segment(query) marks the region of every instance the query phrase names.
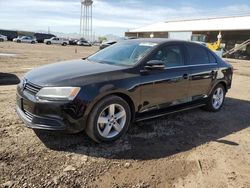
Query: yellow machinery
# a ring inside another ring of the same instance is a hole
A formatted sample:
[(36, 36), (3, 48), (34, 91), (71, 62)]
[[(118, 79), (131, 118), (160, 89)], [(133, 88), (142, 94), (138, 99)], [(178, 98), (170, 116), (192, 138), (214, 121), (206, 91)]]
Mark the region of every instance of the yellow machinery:
[(216, 51), (220, 49), (222, 37), (221, 33), (220, 31), (217, 37), (218, 40), (214, 43), (207, 43), (207, 47), (213, 51)]

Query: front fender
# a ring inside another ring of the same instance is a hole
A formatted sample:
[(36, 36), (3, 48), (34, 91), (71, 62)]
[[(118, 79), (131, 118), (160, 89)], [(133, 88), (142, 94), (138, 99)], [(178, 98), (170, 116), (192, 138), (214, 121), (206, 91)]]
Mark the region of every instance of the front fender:
[(136, 85), (132, 88), (130, 84), (120, 82), (118, 83), (107, 83), (102, 85), (98, 84), (89, 85), (84, 87), (82, 91), (81, 97), (82, 97), (81, 101), (85, 101), (86, 107), (84, 114), (84, 116), (87, 120), (87, 118), (93, 108), (99, 101), (107, 96), (111, 95), (126, 96), (126, 97), (125, 101), (128, 97), (133, 104), (133, 105), (135, 113), (138, 109), (140, 105), (140, 89)]

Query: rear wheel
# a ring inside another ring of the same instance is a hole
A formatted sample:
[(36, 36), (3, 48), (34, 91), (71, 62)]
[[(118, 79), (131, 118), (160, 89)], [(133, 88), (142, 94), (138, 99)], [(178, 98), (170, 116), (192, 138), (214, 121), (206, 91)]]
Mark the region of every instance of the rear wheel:
[(35, 44), (35, 41), (32, 41), (31, 44)]
[(21, 40), (17, 40), (17, 43), (21, 43)]
[(45, 43), (48, 45), (50, 45), (52, 43), (49, 41)]
[(4, 42), (4, 39), (0, 38), (0, 42)]
[(88, 122), (87, 124), (86, 133), (95, 141), (99, 143), (103, 142), (108, 143), (112, 142), (116, 140), (126, 133), (130, 124), (131, 114), (130, 108), (126, 101), (121, 98), (117, 96), (108, 96), (96, 104), (89, 116)]
[(213, 90), (209, 97), (207, 104), (205, 107), (205, 109), (209, 111), (216, 112), (220, 110), (223, 105), (225, 97), (225, 93), (226, 94), (224, 86), (222, 84), (218, 84)]

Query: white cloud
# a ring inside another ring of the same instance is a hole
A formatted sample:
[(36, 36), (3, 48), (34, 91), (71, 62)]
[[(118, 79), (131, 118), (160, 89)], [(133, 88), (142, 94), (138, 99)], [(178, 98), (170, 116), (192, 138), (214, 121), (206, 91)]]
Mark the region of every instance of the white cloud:
[[(144, 3), (143, 1), (127, 0), (123, 3), (111, 3), (108, 1), (98, 0), (94, 0), (93, 9), (93, 25), (98, 34), (98, 30), (103, 32), (103, 28), (120, 28), (119, 31), (126, 30), (130, 28), (134, 28), (149, 24), (156, 22), (178, 18), (185, 18), (205, 15), (209, 16), (216, 15), (220, 15), (228, 12), (231, 14), (235, 13), (250, 12), (250, 7), (246, 5), (233, 5), (217, 8), (215, 10), (198, 9), (191, 6), (183, 6), (176, 8), (171, 8), (171, 6), (165, 7), (158, 5), (149, 5)], [(79, 27), (80, 5), (80, 0), (69, 1), (61, 0), (25, 0), (21, 1), (15, 0), (10, 0), (6, 1), (0, 0), (0, 5), (1, 9), (0, 14), (0, 28), (11, 29), (38, 30), (46, 30), (49, 25), (52, 30), (63, 32), (79, 32)]]

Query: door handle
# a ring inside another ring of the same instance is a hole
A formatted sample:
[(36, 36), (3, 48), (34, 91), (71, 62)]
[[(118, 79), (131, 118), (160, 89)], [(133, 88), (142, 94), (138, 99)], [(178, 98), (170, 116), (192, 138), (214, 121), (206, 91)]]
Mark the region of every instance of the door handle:
[(189, 78), (189, 74), (185, 73), (184, 75), (183, 73), (183, 79), (188, 79)]
[(213, 76), (214, 76), (216, 72), (213, 70), (212, 70), (210, 74)]

